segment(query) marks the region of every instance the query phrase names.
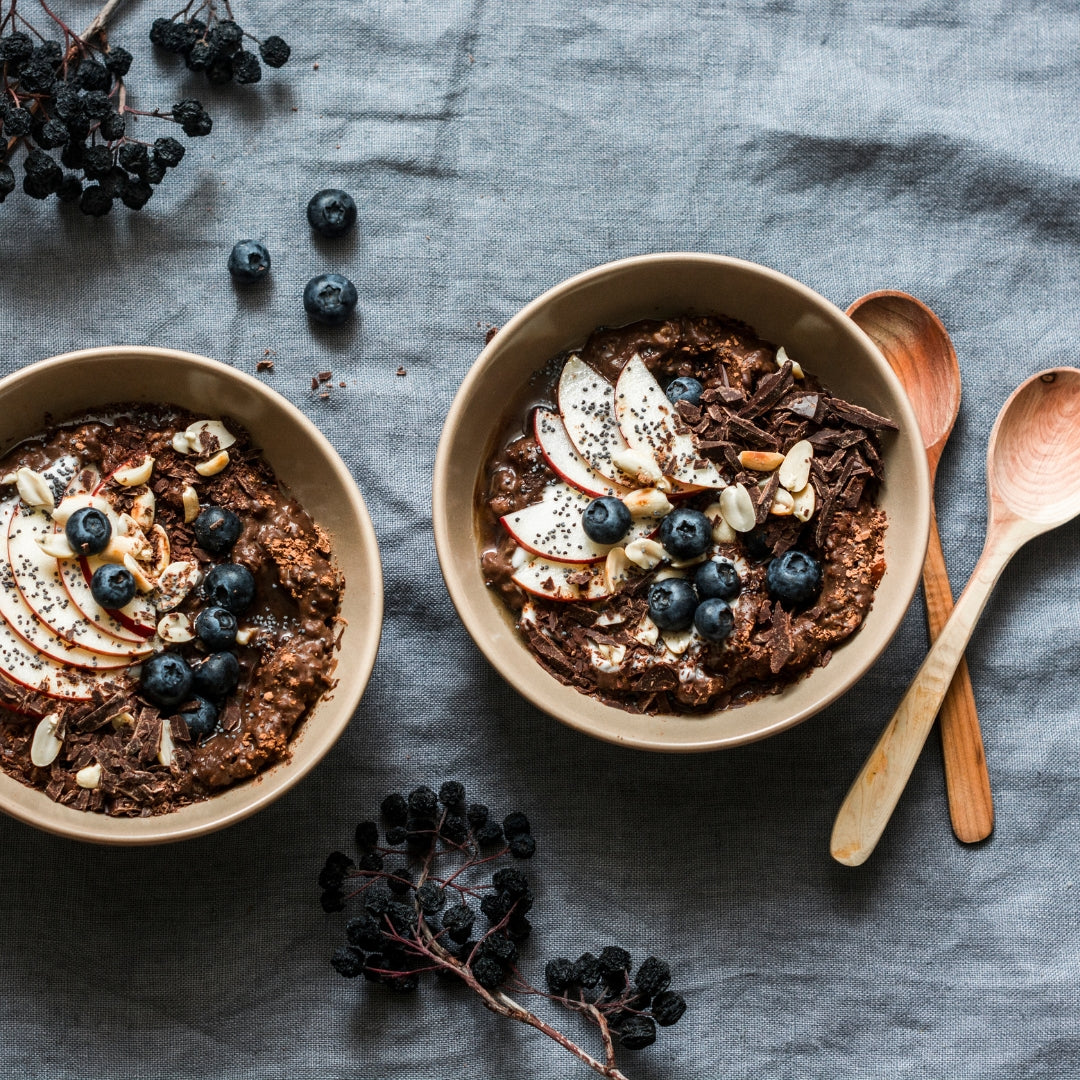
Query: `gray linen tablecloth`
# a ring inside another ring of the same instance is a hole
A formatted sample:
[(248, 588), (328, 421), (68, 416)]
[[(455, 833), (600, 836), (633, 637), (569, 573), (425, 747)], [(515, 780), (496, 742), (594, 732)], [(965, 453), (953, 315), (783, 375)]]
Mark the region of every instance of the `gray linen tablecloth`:
[[(846, 698), (792, 732), (734, 752), (678, 758), (618, 750), (563, 728), (523, 702), (486, 664), (457, 620), (439, 575), (430, 527), (429, 478), (442, 419), (489, 326), (567, 276), (618, 256), (661, 250), (716, 251), (758, 261), (797, 277), (842, 306), (876, 287), (908, 289), (931, 304), (953, 334), (964, 376), (964, 406), (939, 476), (939, 520), (955, 586), (971, 572), (984, 533), (984, 447), (995, 414), (1013, 386), (1038, 368), (1077, 361), (1080, 18), (1073, 3), (694, 2), (466, 2), (235, 0), (240, 22), (293, 43), (293, 61), (255, 88), (218, 91), (150, 53), (145, 32), (164, 4), (129, 0), (112, 35), (138, 55), (130, 82), (136, 106), (200, 96), (216, 123), (145, 210), (96, 221), (15, 195), (0, 210), (0, 372), (80, 346), (152, 342), (206, 354), (250, 373), (269, 349), (277, 366), (262, 378), (314, 420), (336, 445), (368, 500), (384, 557), (387, 607), (382, 648), (368, 692), (343, 740), (305, 783), (256, 818), (200, 841), (151, 850), (95, 850), (0, 820), (0, 1074), (5, 1078), (513, 1078), (587, 1075), (543, 1036), (486, 1014), (467, 994), (433, 984), (409, 999), (343, 980), (327, 966), (344, 918), (321, 913), (314, 879), (325, 852), (349, 844), (352, 827), (388, 791), (459, 776), (475, 797), (530, 814), (541, 846), (534, 862), (537, 931), (522, 963), (539, 979), (545, 957), (616, 943), (669, 959), (690, 1011), (650, 1049), (620, 1058), (630, 1077), (1080, 1077), (1080, 839), (1076, 636), (1080, 527), (1068, 526), (1031, 544), (1007, 571), (968, 652), (996, 796), (998, 827), (987, 845), (965, 849), (950, 834), (935, 735), (878, 851), (863, 869), (842, 869), (828, 858), (827, 837), (842, 795), (927, 648), (918, 600), (883, 659)], [(359, 285), (359, 320), (347, 333), (312, 333), (298, 301), (305, 280), (326, 269), (344, 271)], [(341, 244), (312, 241), (302, 210), (317, 188), (347, 187), (360, 203), (359, 235)], [(275, 259), (270, 286), (241, 294), (224, 271), (233, 241), (260, 236)], [(334, 370), (331, 401), (310, 393), (312, 374)], [(96, 4), (60, 0), (75, 25), (89, 21)]]

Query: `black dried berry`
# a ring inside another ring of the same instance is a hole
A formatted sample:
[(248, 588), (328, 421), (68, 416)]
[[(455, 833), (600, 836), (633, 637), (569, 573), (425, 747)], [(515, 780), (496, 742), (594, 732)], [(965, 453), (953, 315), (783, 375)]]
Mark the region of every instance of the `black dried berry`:
[(574, 982), (574, 965), (568, 958), (556, 958), (549, 961), (545, 968), (545, 977), (548, 988), (553, 993), (562, 995)]
[(408, 817), (408, 804), (404, 796), (399, 793), (393, 793), (388, 795), (383, 799), (380, 807), (381, 813), (385, 820), (391, 824), (404, 825)]
[(666, 990), (657, 995), (652, 1004), (651, 1012), (657, 1023), (663, 1027), (674, 1025), (686, 1011), (686, 1002), (682, 996), (670, 990)]
[(379, 840), (379, 832), (377, 824), (372, 821), (364, 821), (357, 824), (355, 832), (355, 840), (358, 847), (362, 850), (370, 850), (378, 846)]
[(651, 956), (642, 962), (635, 976), (634, 983), (638, 991), (650, 998), (667, 989), (670, 984), (671, 974), (668, 963)]

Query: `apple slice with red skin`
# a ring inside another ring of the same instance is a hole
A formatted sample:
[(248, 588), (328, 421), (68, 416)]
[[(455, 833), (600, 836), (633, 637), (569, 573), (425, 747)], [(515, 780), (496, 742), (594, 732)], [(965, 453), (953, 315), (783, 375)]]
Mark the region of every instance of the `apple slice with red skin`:
[[(614, 545), (597, 543), (586, 534), (582, 524), (582, 513), (594, 501), (592, 497), (565, 483), (560, 482), (546, 487), (540, 501), (501, 518), (501, 523), (520, 546), (532, 553), (555, 562), (572, 563), (594, 563), (603, 560)], [(633, 519), (627, 534), (618, 543), (625, 543), (651, 535), (658, 527), (656, 519)]]
[[(146, 643), (138, 644), (111, 636), (74, 604), (64, 585), (60, 569), (61, 560), (44, 553), (37, 541), (53, 533), (54, 523), (47, 511), (23, 506), (16, 500), (6, 519), (6, 557), (14, 583), (24, 604), (45, 630), (62, 642), (105, 657), (130, 661), (137, 655), (151, 651)], [(40, 641), (35, 637), (31, 643), (40, 648)], [(15, 630), (24, 636), (22, 629), (16, 625)]]
[(630, 447), (652, 456), (671, 479), (697, 488), (722, 489), (728, 485), (713, 463), (705, 460), (666, 394), (640, 356), (635, 354), (624, 365), (614, 389), (614, 412), (621, 434)]
[[(537, 556), (520, 567), (511, 575), (511, 579), (526, 592), (551, 600), (566, 602), (593, 601), (603, 599), (611, 595), (604, 582), (602, 568), (597, 568), (595, 564), (575, 563), (558, 563)], [(593, 575), (584, 586), (572, 583), (567, 579), (583, 572)]]
[(553, 411), (538, 407), (534, 414), (534, 432), (537, 444), (549, 467), (566, 483), (593, 497), (608, 495), (621, 496), (629, 491), (630, 487), (615, 483), (595, 469), (579, 452), (570, 438), (561, 416)]
[[(72, 560), (57, 560), (64, 587), (73, 604), (90, 620), (106, 633), (124, 642), (143, 643), (156, 633), (156, 610), (146, 598), (138, 594), (124, 609), (106, 609), (97, 603), (89, 586), (94, 572), (104, 562), (97, 558), (80, 557)], [(94, 467), (88, 467), (75, 477), (65, 495), (97, 495), (104, 483)], [(60, 533), (63, 529), (56, 524), (55, 530)]]
[(31, 649), (12, 630), (5, 620), (0, 620), (0, 676), (14, 684), (54, 699), (72, 701), (89, 701), (101, 683), (94, 675), (49, 658)]
[(628, 478), (614, 464), (613, 457), (629, 448), (619, 427), (614, 410), (615, 387), (576, 355), (572, 355), (566, 361), (561, 372), (557, 392), (558, 407), (568, 435), (575, 448), (591, 467), (608, 480), (620, 486), (625, 484)]

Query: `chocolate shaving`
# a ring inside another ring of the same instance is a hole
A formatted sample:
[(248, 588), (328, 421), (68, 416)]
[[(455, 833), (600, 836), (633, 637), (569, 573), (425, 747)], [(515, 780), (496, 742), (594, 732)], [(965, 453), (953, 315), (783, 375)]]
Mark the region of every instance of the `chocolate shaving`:
[(830, 398), (828, 403), (830, 411), (841, 420), (858, 427), (880, 430), (898, 430), (898, 425), (892, 420), (874, 413), (869, 410), (837, 398)]
[(772, 627), (768, 635), (770, 650), (770, 669), (773, 675), (777, 675), (782, 669), (790, 658), (794, 651), (794, 643), (793, 639), (790, 613), (777, 602), (773, 607), (771, 623)]
[(772, 503), (779, 485), (779, 471), (773, 471), (769, 476), (764, 488), (753, 487), (749, 489), (755, 510), (755, 521), (758, 526), (762, 525), (767, 520)]
[(758, 427), (750, 421), (738, 415), (728, 416), (727, 437), (729, 441), (740, 442), (756, 449), (779, 450), (779, 442), (774, 436)]
[(808, 420), (815, 420), (821, 399), (819, 394), (800, 394), (789, 396), (778, 404), (778, 408), (785, 409)]
[(792, 365), (790, 361), (786, 361), (780, 370), (761, 379), (753, 395), (740, 411), (740, 415), (749, 418), (764, 414), (787, 393), (793, 383)]

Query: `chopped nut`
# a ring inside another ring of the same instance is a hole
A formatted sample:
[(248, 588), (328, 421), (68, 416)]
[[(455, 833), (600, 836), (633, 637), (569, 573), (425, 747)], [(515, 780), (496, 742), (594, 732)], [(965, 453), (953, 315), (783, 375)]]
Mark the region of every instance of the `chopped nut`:
[(144, 531), (150, 529), (154, 522), (156, 507), (156, 499), (152, 490), (148, 488), (135, 497), (130, 515), (138, 527)]
[(248, 627), (238, 629), (235, 639), (238, 645), (245, 646), (249, 644), (258, 632), (256, 628)]
[(514, 570), (519, 569), (531, 560), (533, 556), (527, 549), (517, 545), (511, 556), (511, 565)]
[(40, 767), (45, 767), (51, 764), (57, 757), (62, 747), (62, 741), (56, 737), (56, 730), (60, 720), (60, 715), (57, 711), (44, 716), (36, 727), (32, 740), (30, 754), (31, 760), (34, 765)]
[(682, 560), (671, 558), (670, 564), (673, 568), (680, 569), (698, 565), (706, 560), (706, 554), (702, 553), (691, 558)]
[(647, 645), (652, 646), (656, 644), (659, 638), (659, 632), (658, 628), (648, 615), (644, 616), (633, 634), (634, 638), (641, 643)]
[(617, 612), (605, 611), (598, 616), (593, 626), (607, 626), (618, 625), (625, 621), (625, 616), (621, 613)]
[(169, 611), (179, 606), (192, 589), (197, 586), (201, 578), (201, 574), (196, 563), (192, 561), (177, 561), (168, 565), (158, 578), (157, 589), (154, 600), (156, 608), (160, 611)]
[(135, 723), (135, 718), (130, 712), (125, 710), (108, 719), (114, 730), (120, 731), (129, 727), (134, 727)]
[(147, 557), (153, 552), (145, 536), (139, 530), (131, 535), (121, 535), (118, 531), (114, 531), (105, 549), (99, 555), (104, 561), (116, 563), (123, 563), (126, 558), (141, 559)]
[(221, 472), (228, 466), (230, 460), (227, 450), (222, 450), (207, 461), (200, 462), (195, 465), (195, 470), (201, 475), (207, 477), (215, 475)]
[(770, 472), (781, 466), (785, 459), (784, 455), (772, 452), (747, 450), (739, 453), (739, 462), (745, 468), (757, 471)]
[(188, 615), (177, 612), (170, 612), (161, 619), (157, 626), (157, 633), (164, 640), (170, 643), (180, 643), (193, 640), (195, 636), (192, 621)]
[(685, 579), (687, 575), (684, 570), (670, 567), (667, 567), (657, 572), (654, 578), (654, 582), (658, 582), (672, 578), (681, 578)]
[(74, 558), (76, 554), (63, 532), (46, 534), (46, 536), (37, 539), (37, 544), (46, 555), (58, 559), (69, 559)]
[(777, 364), (782, 367), (785, 362), (790, 362), (792, 366), (792, 374), (793, 378), (800, 380), (804, 378), (804, 372), (799, 363), (791, 359), (787, 354), (785, 348), (782, 346), (777, 350), (776, 359)]
[(160, 739), (157, 759), (159, 763), (166, 766), (170, 766), (173, 762), (175, 747), (172, 739), (170, 723), (166, 720), (161, 723), (160, 730)]
[(801, 440), (791, 447), (779, 469), (778, 475), (781, 486), (791, 492), (800, 491), (807, 485), (813, 456), (813, 446), (808, 440)]
[(172, 447), (174, 451), (180, 454), (187, 455), (191, 453), (193, 449), (191, 441), (186, 432), (176, 432), (172, 439)]
[(220, 420), (203, 420), (191, 424), (186, 430), (186, 435), (193, 451), (197, 453), (215, 453), (219, 450), (223, 450), (232, 445), (236, 442), (236, 438), (225, 426)]
[(0, 484), (5, 485), (14, 485), (17, 481), (17, 476), (15, 472), (5, 474), (0, 480)]
[(156, 586), (156, 582), (149, 577), (133, 556), (128, 554), (123, 557), (122, 562), (135, 579), (135, 583), (140, 592), (145, 594), (153, 591)]
[(669, 630), (664, 632), (662, 636), (665, 647), (672, 653), (677, 656), (681, 655), (687, 651), (693, 640), (693, 631), (689, 629), (678, 631)]
[(100, 785), (102, 773), (102, 766), (98, 763), (93, 763), (77, 771), (75, 775), (75, 780), (78, 786), (82, 788), (92, 790), (97, 789)]
[(118, 469), (113, 475), (113, 479), (123, 487), (133, 487), (143, 485), (149, 481), (155, 462), (153, 458), (147, 454), (140, 465)]
[(612, 455), (612, 463), (622, 472), (643, 484), (654, 484), (661, 479), (663, 475), (656, 461), (650, 456), (640, 451), (632, 449), (628, 449), (619, 453)]
[(150, 575), (156, 579), (161, 576), (170, 564), (171, 556), (171, 544), (167, 533), (160, 524), (155, 524), (151, 531), (149, 542), (152, 553), (145, 560), (150, 563), (149, 570)]
[(44, 476), (26, 467), (21, 467), (15, 472), (17, 490), (20, 498), (28, 507), (51, 510), (55, 507), (55, 501), (50, 484)]
[(604, 585), (609, 592), (615, 592), (618, 588), (629, 576), (629, 568), (631, 564), (623, 547), (615, 547), (609, 551), (605, 560), (603, 573)]
[(645, 571), (652, 569), (665, 559), (666, 553), (662, 545), (655, 541), (647, 538), (639, 538), (626, 545), (624, 552), (627, 559)]
[(812, 516), (816, 507), (816, 495), (813, 485), (808, 484), (803, 489), (793, 494), (793, 514), (800, 522), (807, 522)]
[(705, 515), (712, 523), (712, 538), (714, 543), (719, 544), (733, 543), (736, 538), (736, 533), (723, 518), (721, 505), (718, 501), (712, 504), (704, 511)]
[(189, 524), (197, 518), (200, 511), (199, 495), (191, 485), (185, 485), (182, 494), (182, 499), (184, 510), (184, 519), (185, 523)]
[(64, 526), (72, 514), (77, 510), (89, 507), (97, 509), (111, 518), (115, 516), (110, 503), (104, 498), (86, 493), (64, 497), (52, 512), (52, 519), (57, 525)]
[(663, 518), (672, 511), (672, 505), (665, 494), (656, 487), (638, 489), (622, 497), (622, 501), (633, 517), (642, 517)]
[(793, 514), (794, 508), (794, 499), (790, 492), (781, 487), (775, 492), (770, 508), (769, 513), (776, 516), (789, 516)]
[(725, 489), (721, 493), (719, 501), (724, 521), (737, 532), (748, 532), (752, 530), (756, 522), (754, 506), (748, 491), (743, 484), (734, 484)]

